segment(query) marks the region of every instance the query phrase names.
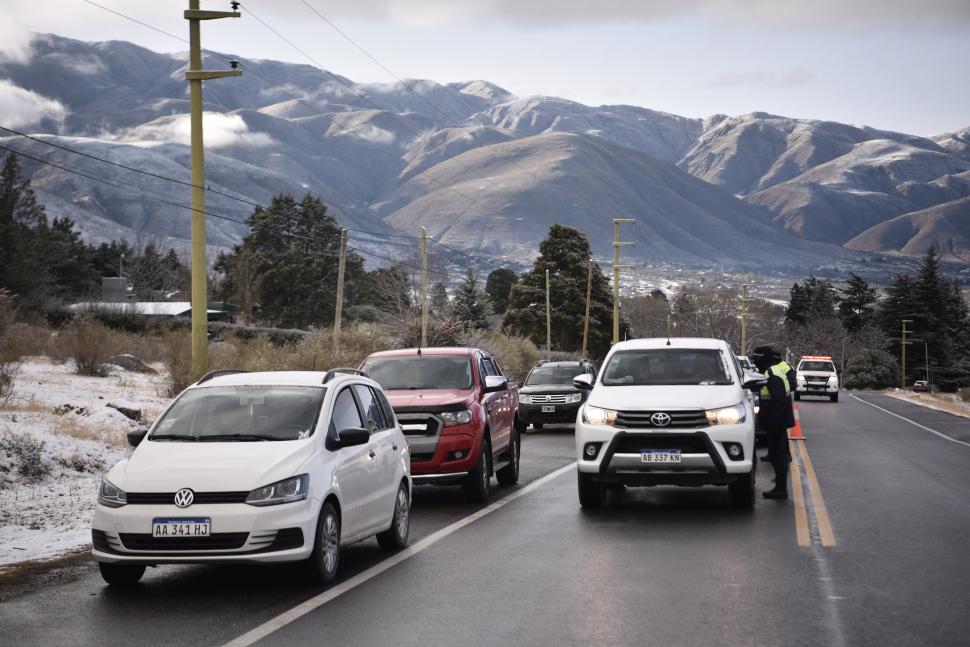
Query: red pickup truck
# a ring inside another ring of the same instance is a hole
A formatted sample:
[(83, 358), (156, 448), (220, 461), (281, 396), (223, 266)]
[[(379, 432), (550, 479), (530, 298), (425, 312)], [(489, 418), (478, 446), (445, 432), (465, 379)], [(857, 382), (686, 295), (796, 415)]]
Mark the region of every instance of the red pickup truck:
[(382, 386), (402, 427), (410, 446), (412, 480), (416, 484), (461, 485), (466, 499), (471, 502), (485, 502), (489, 497), (492, 474), (502, 484), (513, 484), (518, 480), (521, 424), (517, 422), (518, 390), (503, 374), (494, 358), (488, 352), (472, 348), (426, 348), (388, 351), (371, 354), (361, 365), (361, 369)]

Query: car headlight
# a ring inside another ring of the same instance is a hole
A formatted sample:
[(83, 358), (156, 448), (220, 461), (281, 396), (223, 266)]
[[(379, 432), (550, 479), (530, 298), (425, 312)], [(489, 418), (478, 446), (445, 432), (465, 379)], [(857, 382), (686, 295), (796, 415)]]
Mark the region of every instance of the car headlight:
[(582, 393), (574, 393), (566, 395), (566, 404), (579, 403), (582, 399)]
[(304, 474), (289, 478), (252, 490), (245, 501), (248, 505), (261, 506), (277, 505), (307, 499), (309, 484), (309, 474)]
[(522, 404), (531, 404), (532, 402), (532, 396), (527, 394), (520, 394), (519, 399), (519, 403)]
[(718, 409), (708, 410), (705, 412), (709, 425), (718, 425), (737, 424), (745, 421), (746, 417), (746, 409), (742, 403), (733, 406)]
[(607, 425), (611, 426), (615, 425), (617, 415), (617, 411), (597, 407), (587, 404), (583, 409), (583, 419), (584, 423), (592, 425)]
[(440, 416), (445, 426), (453, 426), (463, 424), (468, 424), (472, 418), (472, 413), (468, 410), (461, 410), (463, 411), (451, 412), (444, 412), (440, 414)]
[(835, 386), (837, 383), (837, 376), (832, 376), (828, 377), (828, 381), (829, 385)]
[(805, 377), (800, 375), (796, 377), (796, 382), (799, 384), (804, 384), (806, 381)]
[(107, 507), (114, 508), (125, 506), (127, 503), (127, 496), (126, 492), (117, 487), (105, 478), (103, 478), (100, 487), (98, 497), (98, 503)]

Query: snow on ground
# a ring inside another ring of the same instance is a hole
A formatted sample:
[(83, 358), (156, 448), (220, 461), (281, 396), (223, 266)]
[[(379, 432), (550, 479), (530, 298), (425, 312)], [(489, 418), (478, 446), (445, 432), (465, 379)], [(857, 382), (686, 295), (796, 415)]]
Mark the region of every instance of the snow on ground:
[(970, 402), (964, 402), (958, 394), (934, 393), (915, 393), (901, 390), (897, 388), (886, 392), (887, 395), (928, 408), (946, 412), (965, 417), (970, 417)]
[[(119, 368), (107, 378), (75, 376), (68, 365), (55, 363), (44, 358), (30, 358), (21, 365), (16, 377), (13, 398), (0, 406), (0, 566), (28, 560), (49, 558), (70, 550), (85, 547), (90, 541), (90, 524), (101, 474), (129, 454), (125, 432), (151, 422), (167, 403), (162, 376), (129, 372)], [(143, 422), (135, 422), (114, 408), (108, 407), (109, 403), (128, 409), (141, 410)]]

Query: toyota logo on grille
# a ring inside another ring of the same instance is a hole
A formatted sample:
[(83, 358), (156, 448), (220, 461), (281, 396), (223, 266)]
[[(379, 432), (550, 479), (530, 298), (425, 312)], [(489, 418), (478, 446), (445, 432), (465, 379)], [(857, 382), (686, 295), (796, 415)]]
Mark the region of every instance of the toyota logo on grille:
[(670, 424), (671, 420), (671, 416), (664, 412), (658, 412), (651, 415), (650, 420), (653, 425), (657, 427), (664, 427)]
[(174, 496), (174, 502), (177, 507), (182, 508), (188, 507), (193, 503), (194, 497), (194, 493), (191, 489), (183, 488), (176, 492)]

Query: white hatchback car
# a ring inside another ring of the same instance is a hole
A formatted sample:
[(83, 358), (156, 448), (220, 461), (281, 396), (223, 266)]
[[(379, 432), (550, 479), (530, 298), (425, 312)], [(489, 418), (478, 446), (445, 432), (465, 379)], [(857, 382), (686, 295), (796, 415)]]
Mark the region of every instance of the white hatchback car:
[(305, 560), (312, 575), (325, 584), (337, 574), (341, 545), (376, 535), (382, 548), (401, 549), (408, 541), (411, 486), (408, 444), (380, 386), (355, 369), (338, 369), (328, 372), (210, 372), (175, 399), (149, 431), (131, 432), (128, 441), (137, 448), (107, 472), (101, 485), (92, 528), (93, 554), (108, 584), (131, 584), (141, 579), (147, 565), (170, 563), (281, 562)]
[(591, 375), (576, 376), (575, 386), (592, 390), (586, 403), (578, 413), (575, 434), (578, 463), (578, 486), (581, 506), (598, 507), (604, 504), (605, 488), (627, 486), (679, 485), (683, 486), (728, 485), (733, 505), (747, 508), (754, 504), (755, 457), (754, 448), (754, 406), (745, 389), (761, 389), (766, 377), (742, 370), (728, 343), (714, 338), (637, 339), (614, 345), (604, 361), (595, 386)]

